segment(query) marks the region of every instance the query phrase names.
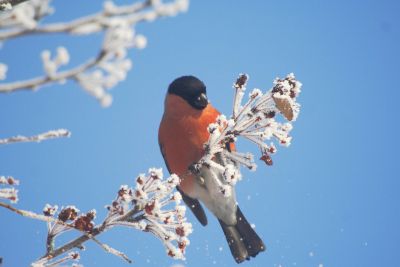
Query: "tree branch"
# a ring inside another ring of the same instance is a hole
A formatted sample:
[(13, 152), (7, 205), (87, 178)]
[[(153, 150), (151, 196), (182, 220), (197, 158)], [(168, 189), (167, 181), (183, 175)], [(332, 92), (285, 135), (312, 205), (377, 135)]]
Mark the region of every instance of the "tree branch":
[(106, 54), (102, 49), (96, 58), (89, 59), (88, 61), (72, 69), (56, 73), (56, 75), (39, 77), (23, 81), (14, 82), (12, 83), (0, 84), (0, 93), (10, 93), (15, 91), (26, 90), (34, 90), (41, 86), (52, 83), (58, 82), (62, 82), (68, 79), (72, 79), (77, 80), (77, 75), (81, 73), (86, 71), (99, 63), (105, 58)]
[[(105, 31), (103, 44), (96, 58), (69, 70), (58, 72), (59, 67), (68, 63), (69, 57), (67, 49), (60, 46), (57, 56), (52, 60), (49, 51), (43, 51), (42, 56), (45, 75), (21, 81), (0, 84), (0, 93), (7, 93), (25, 90), (35, 90), (45, 85), (57, 82), (61, 83), (67, 80), (75, 80), (86, 91), (97, 99), (104, 108), (112, 104), (112, 97), (107, 90), (124, 80), (131, 67), (131, 61), (127, 56), (127, 49), (134, 47), (141, 49), (145, 47), (147, 42), (145, 37), (133, 31), (133, 26), (142, 21), (152, 21), (161, 17), (173, 16), (180, 12), (186, 11), (188, 4), (188, 0), (176, 0), (172, 2), (164, 3), (158, 0), (147, 0), (129, 5), (116, 6), (112, 1), (106, 1), (102, 11), (66, 22), (52, 23), (41, 25), (37, 24), (43, 16), (50, 14), (53, 10), (49, 5), (49, 0), (27, 2), (25, 6), (18, 7), (3, 15), (0, 21), (0, 43), (17, 37), (37, 34), (60, 33), (88, 35), (98, 32)], [(0, 63), (0, 80), (5, 79), (8, 68), (6, 64)]]
[(54, 130), (43, 133), (33, 136), (28, 137), (24, 136), (16, 136), (8, 138), (2, 139), (0, 139), (0, 145), (2, 145), (20, 142), (42, 142), (40, 141), (51, 139), (65, 137), (70, 137), (71, 133), (68, 130), (64, 129), (57, 129), (59, 130)]

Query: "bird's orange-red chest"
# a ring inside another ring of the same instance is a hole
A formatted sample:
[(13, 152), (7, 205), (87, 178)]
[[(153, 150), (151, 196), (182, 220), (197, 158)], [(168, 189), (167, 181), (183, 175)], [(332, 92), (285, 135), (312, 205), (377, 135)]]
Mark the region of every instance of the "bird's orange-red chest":
[(200, 110), (195, 109), (180, 97), (172, 94), (170, 94), (166, 97), (164, 114), (159, 129), (159, 140), (166, 162), (171, 173), (177, 174), (182, 180), (180, 186), (183, 191), (190, 192), (192, 187), (193, 178), (188, 169), (191, 164), (195, 163), (203, 156), (204, 152), (203, 144), (208, 140), (209, 136), (207, 128), (209, 124), (214, 122), (220, 113), (208, 103), (206, 109)]

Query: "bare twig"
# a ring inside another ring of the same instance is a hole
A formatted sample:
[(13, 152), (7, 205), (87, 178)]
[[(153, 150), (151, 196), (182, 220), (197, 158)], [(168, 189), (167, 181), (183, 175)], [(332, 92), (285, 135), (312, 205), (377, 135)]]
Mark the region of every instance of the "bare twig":
[(43, 133), (33, 136), (25, 137), (27, 136), (16, 136), (8, 138), (2, 139), (0, 139), (0, 145), (2, 145), (20, 142), (40, 142), (44, 140), (59, 138), (64, 137), (70, 137), (71, 133), (68, 130), (64, 129), (57, 129), (59, 130), (54, 130)]

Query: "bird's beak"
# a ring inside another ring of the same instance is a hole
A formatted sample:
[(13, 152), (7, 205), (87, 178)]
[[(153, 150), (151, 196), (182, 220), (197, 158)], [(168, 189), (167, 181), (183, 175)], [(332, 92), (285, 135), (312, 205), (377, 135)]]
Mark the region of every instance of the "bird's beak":
[(201, 109), (205, 108), (208, 104), (208, 99), (206, 95), (206, 94), (203, 93), (199, 95), (195, 101), (195, 104), (197, 108)]

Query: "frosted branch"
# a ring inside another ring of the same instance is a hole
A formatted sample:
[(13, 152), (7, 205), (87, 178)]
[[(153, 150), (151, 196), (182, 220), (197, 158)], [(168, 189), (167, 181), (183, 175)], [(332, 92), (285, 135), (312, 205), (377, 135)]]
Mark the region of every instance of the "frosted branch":
[[(8, 93), (23, 90), (35, 90), (48, 84), (57, 83), (63, 83), (68, 80), (72, 80), (76, 82), (86, 91), (97, 99), (104, 108), (112, 104), (112, 98), (108, 91), (126, 78), (126, 74), (130, 70), (132, 63), (127, 57), (127, 49), (133, 48), (142, 49), (146, 46), (147, 41), (144, 36), (135, 33), (133, 27), (140, 22), (152, 21), (161, 17), (174, 16), (188, 9), (188, 0), (175, 0), (174, 2), (164, 3), (160, 1), (146, 1), (117, 7), (112, 1), (106, 1), (101, 12), (96, 13), (67, 22), (53, 23), (40, 25), (38, 20), (54, 11), (49, 4), (51, 0), (31, 0), (16, 7), (10, 11), (0, 15), (0, 28), (4, 28), (0, 32), (0, 41), (4, 42), (10, 39), (33, 34), (64, 33), (78, 35), (87, 35), (102, 31), (105, 32), (103, 43), (96, 57), (88, 60), (80, 65), (63, 71), (59, 71), (60, 67), (68, 64), (69, 60), (68, 49), (59, 46), (56, 56), (52, 59), (49, 51), (42, 51), (42, 58), (45, 75), (22, 81), (12, 82), (0, 84), (0, 93)], [(0, 63), (0, 80), (6, 79), (7, 65)]]
[(27, 137), (25, 136), (20, 136), (20, 135), (8, 138), (2, 139), (0, 139), (0, 145), (2, 145), (21, 142), (40, 142), (44, 140), (59, 138), (66, 137), (70, 137), (71, 133), (68, 130), (64, 129), (57, 129), (59, 130), (54, 130), (43, 133), (36, 135)]
[[(233, 185), (241, 178), (239, 166), (241, 165), (251, 170), (255, 170), (257, 166), (251, 153), (241, 153), (230, 149), (231, 143), (236, 141), (238, 137), (246, 139), (255, 144), (261, 150), (261, 155), (260, 160), (264, 161), (267, 165), (273, 165), (271, 155), (277, 151), (275, 144), (272, 142), (267, 145), (266, 141), (274, 141), (285, 147), (289, 146), (292, 138), (289, 134), (293, 127), (291, 121), (295, 121), (300, 110), (300, 105), (295, 101), (301, 89), (301, 83), (296, 80), (294, 74), (289, 74), (286, 78), (282, 79), (276, 78), (274, 82), (274, 86), (264, 94), (258, 89), (253, 89), (249, 94), (248, 100), (242, 106), (242, 101), (244, 96), (248, 79), (248, 75), (244, 74), (240, 74), (233, 86), (235, 91), (234, 96), (232, 115), (228, 120), (224, 115), (220, 115), (217, 119), (215, 123), (210, 124), (208, 128), (210, 135), (209, 139), (205, 145), (205, 154), (198, 163), (195, 164), (190, 168), (192, 172), (197, 172), (204, 165), (217, 171), (224, 177), (224, 181), (215, 181), (221, 186), (220, 191), (225, 194), (224, 186), (228, 184)], [(223, 164), (216, 162), (215, 158), (222, 159)], [(281, 114), (280, 122), (278, 121), (277, 114)]]
[[(25, 217), (47, 222), (48, 232), (46, 242), (46, 254), (31, 265), (36, 267), (53, 266), (71, 260), (79, 260), (79, 254), (70, 251), (77, 248), (81, 249), (86, 241), (91, 240), (97, 244), (105, 251), (121, 258), (128, 262), (132, 262), (124, 253), (100, 241), (96, 237), (114, 227), (120, 226), (151, 233), (159, 239), (165, 247), (168, 255), (176, 259), (184, 259), (185, 248), (189, 243), (188, 236), (192, 231), (192, 225), (186, 221), (184, 206), (180, 205), (181, 195), (177, 192), (172, 192), (179, 183), (179, 179), (175, 174), (164, 180), (161, 169), (151, 168), (147, 175), (141, 174), (136, 179), (136, 186), (132, 188), (125, 185), (120, 188), (115, 199), (107, 206), (108, 214), (101, 224), (95, 225), (96, 210), (92, 210), (86, 213), (82, 213), (74, 206), (67, 206), (58, 211), (58, 206), (46, 205), (43, 210), (43, 215), (28, 211), (18, 209), (8, 204), (0, 202), (0, 206)], [(81, 232), (81, 236), (55, 248), (56, 240), (61, 234), (73, 230)], [(14, 184), (16, 180), (10, 177), (0, 177), (0, 184)], [(70, 252), (67, 256), (61, 257)]]

